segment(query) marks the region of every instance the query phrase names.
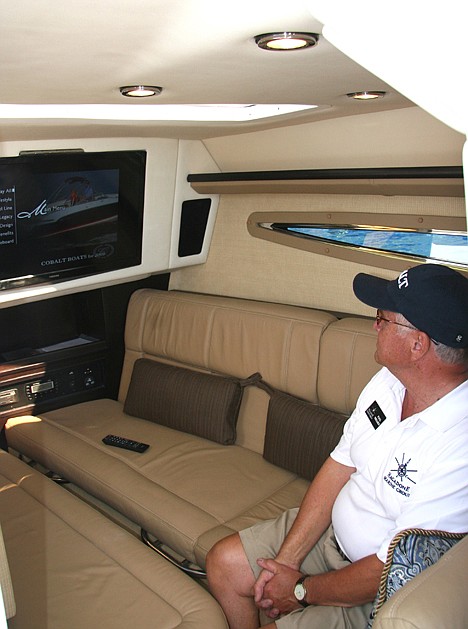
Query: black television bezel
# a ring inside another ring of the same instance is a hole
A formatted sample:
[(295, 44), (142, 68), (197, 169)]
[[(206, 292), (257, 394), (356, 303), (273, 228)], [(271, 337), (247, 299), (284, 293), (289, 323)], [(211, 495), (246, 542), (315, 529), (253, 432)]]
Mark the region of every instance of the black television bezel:
[(4, 188), (1, 179), (2, 169), (7, 168), (12, 173), (23, 171), (21, 177), (46, 175), (62, 173), (88, 172), (103, 170), (119, 170), (119, 191), (116, 254), (108, 258), (96, 258), (70, 263), (66, 267), (42, 269), (36, 267), (37, 262), (33, 261), (30, 267), (25, 259), (26, 252), (22, 243), (11, 245), (15, 249), (8, 249), (8, 245), (0, 245), (0, 290), (22, 288), (38, 284), (48, 284), (86, 277), (140, 265), (142, 260), (143, 226), (147, 152), (143, 150), (121, 150), (96, 152), (78, 151), (68, 151), (24, 153), (14, 157), (0, 157), (0, 189)]

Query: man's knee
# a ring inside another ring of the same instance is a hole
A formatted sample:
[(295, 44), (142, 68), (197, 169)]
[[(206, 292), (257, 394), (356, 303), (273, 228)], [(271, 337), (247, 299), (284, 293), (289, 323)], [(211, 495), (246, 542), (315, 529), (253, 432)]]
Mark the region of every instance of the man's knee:
[(239, 535), (236, 533), (217, 542), (209, 551), (206, 558), (206, 568), (209, 585), (214, 587), (221, 580), (225, 582), (229, 581), (233, 585), (239, 586), (242, 581), (242, 590), (246, 586), (251, 589), (254, 578)]
[(206, 568), (208, 575), (212, 575), (221, 570), (224, 573), (230, 569), (238, 561), (239, 547), (242, 547), (238, 534), (236, 533), (220, 540), (209, 551), (206, 558)]

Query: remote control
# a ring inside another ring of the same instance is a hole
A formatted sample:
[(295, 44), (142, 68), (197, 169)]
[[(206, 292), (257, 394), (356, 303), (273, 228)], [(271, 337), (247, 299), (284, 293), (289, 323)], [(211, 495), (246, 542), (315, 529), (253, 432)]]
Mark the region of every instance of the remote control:
[(108, 445), (125, 449), (141, 453), (149, 448), (149, 444), (138, 442), (133, 440), (118, 436), (109, 434), (101, 440), (107, 445)]

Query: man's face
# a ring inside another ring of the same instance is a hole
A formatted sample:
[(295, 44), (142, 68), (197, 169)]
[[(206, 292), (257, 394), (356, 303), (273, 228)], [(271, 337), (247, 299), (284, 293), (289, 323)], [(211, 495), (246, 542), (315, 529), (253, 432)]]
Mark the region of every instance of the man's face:
[(399, 328), (414, 329), (412, 327), (396, 321), (397, 313), (383, 310), (378, 310), (374, 325), (374, 329), (378, 332), (376, 350), (374, 355), (375, 361), (391, 370), (392, 366), (406, 365), (408, 360), (410, 345), (408, 342), (408, 334), (402, 333)]

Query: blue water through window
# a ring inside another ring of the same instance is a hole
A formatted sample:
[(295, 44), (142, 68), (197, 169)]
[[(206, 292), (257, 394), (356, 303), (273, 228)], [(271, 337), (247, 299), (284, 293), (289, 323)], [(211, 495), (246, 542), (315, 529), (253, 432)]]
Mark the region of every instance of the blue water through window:
[(301, 225), (274, 225), (277, 227), (302, 236), (359, 248), (365, 248), (369, 250), (404, 254), (423, 258), (468, 265), (468, 236), (462, 233), (450, 233), (424, 232), (341, 227), (316, 227)]

